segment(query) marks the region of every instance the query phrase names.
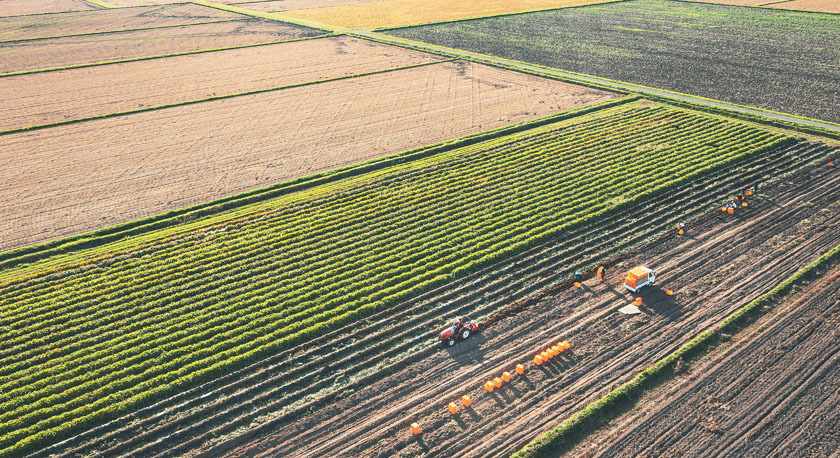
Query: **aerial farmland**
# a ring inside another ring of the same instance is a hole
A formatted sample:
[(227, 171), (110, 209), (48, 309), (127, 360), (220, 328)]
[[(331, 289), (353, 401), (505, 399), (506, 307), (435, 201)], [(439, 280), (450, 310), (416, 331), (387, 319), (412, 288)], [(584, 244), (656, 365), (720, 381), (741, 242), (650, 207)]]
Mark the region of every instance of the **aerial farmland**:
[(837, 346), (840, 320), (840, 17), (834, 1), (531, 0), (464, 2), (449, 0), (0, 0), (0, 379), (0, 457), (437, 456), (834, 456), (840, 446)]

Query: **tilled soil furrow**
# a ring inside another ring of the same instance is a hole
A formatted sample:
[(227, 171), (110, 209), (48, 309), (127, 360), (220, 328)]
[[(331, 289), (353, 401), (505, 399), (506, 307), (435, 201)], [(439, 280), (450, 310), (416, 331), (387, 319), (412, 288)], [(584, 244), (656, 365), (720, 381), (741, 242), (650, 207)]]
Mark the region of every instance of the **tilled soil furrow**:
[[(766, 260), (763, 266), (750, 275), (739, 276), (733, 287), (718, 278), (718, 292), (722, 294), (722, 300), (715, 296), (711, 306), (704, 303), (695, 308), (678, 313), (669, 312), (666, 308), (660, 313), (655, 303), (651, 309), (658, 314), (659, 328), (670, 329), (669, 333), (663, 333), (655, 337), (670, 340), (670, 344), (657, 344), (645, 341), (643, 345), (638, 342), (632, 353), (636, 358), (630, 357), (628, 362), (603, 370), (619, 374), (611, 381), (617, 381), (625, 374), (645, 365), (645, 361), (652, 361), (674, 349), (681, 342), (689, 339), (698, 332), (716, 322), (726, 314), (762, 292), (771, 289), (779, 280), (775, 273), (784, 268), (792, 273), (803, 263), (808, 262), (827, 247), (837, 243), (837, 237), (830, 235), (830, 231), (817, 232), (822, 236), (814, 237), (814, 241), (795, 250), (765, 250), (769, 253), (763, 258), (756, 258), (759, 263)], [(381, 428), (385, 424), (404, 421), (406, 410), (402, 403), (385, 394), (379, 394), (387, 400), (378, 399), (376, 403), (394, 403), (395, 407), (386, 411), (376, 407), (369, 409), (355, 405), (352, 411), (345, 412), (344, 418), (330, 418), (331, 430), (321, 429), (316, 434), (305, 439), (300, 435), (321, 424), (318, 419), (325, 421), (330, 417), (329, 413), (319, 416), (315, 414), (309, 422), (305, 419), (299, 422), (298, 427), (281, 427), (275, 435), (275, 446), (265, 446), (254, 444), (257, 448), (247, 449), (249, 454), (259, 449), (272, 453), (282, 453), (294, 451), (300, 454), (311, 454), (335, 452), (341, 443), (341, 450), (356, 452), (371, 453), (370, 446), (385, 439), (381, 434), (394, 433), (393, 428)], [(729, 225), (731, 229), (721, 232), (716, 229), (722, 225), (715, 221), (720, 218), (712, 215), (707, 223), (715, 228), (714, 237), (707, 239), (707, 245), (699, 254), (686, 248), (682, 253), (675, 254), (672, 247), (659, 254), (660, 259), (671, 258), (672, 269), (665, 268), (668, 272), (681, 270), (679, 264), (702, 253), (705, 257), (715, 259), (706, 270), (710, 275), (714, 274), (715, 269), (747, 253), (749, 248), (760, 249), (764, 242), (771, 239), (772, 231), (797, 231), (797, 224), (813, 212), (814, 208), (802, 208), (796, 198), (798, 193), (786, 200), (792, 203), (793, 208), (767, 209), (772, 206), (768, 201), (762, 210), (768, 214), (761, 220), (769, 234), (763, 232), (760, 225), (756, 225), (755, 232), (748, 232), (738, 224), (750, 223), (748, 220)], [(836, 178), (809, 193), (809, 198), (816, 198), (824, 208), (829, 208), (836, 215), (836, 208), (829, 206), (837, 201), (838, 188)], [(404, 450), (409, 454), (418, 447), (422, 450), (423, 446), (403, 432), (396, 431), (396, 435), (401, 438), (393, 447), (373, 453), (385, 453), (396, 450)], [(424, 435), (425, 446), (431, 451), (447, 449), (453, 444), (447, 440), (430, 445), (428, 437), (434, 437), (435, 431)], [(439, 373), (433, 363), (426, 363), (419, 372), (425, 373), (427, 378), (431, 377), (429, 370)], [(438, 394), (447, 394), (452, 387), (444, 381), (437, 390)], [(836, 226), (837, 222), (836, 218), (828, 218), (823, 223), (823, 229)], [(538, 332), (536, 337), (527, 340), (535, 345), (548, 337)], [(490, 439), (485, 442), (495, 449), (495, 453), (499, 453), (498, 443)], [(733, 238), (738, 241), (736, 246), (728, 250), (724, 248)], [(431, 419), (433, 425), (447, 416), (440, 414)], [(509, 447), (518, 445), (500, 437), (499, 441)], [(603, 381), (591, 375), (587, 379), (598, 381), (597, 386), (604, 387)], [(657, 326), (641, 328), (653, 334)], [(455, 434), (454, 441), (464, 440), (463, 434)], [(818, 171), (813, 174), (815, 180), (825, 176)], [(701, 296), (695, 302), (709, 301), (709, 297)], [(410, 380), (416, 373), (404, 375), (404, 380)], [(520, 428), (526, 423), (518, 420), (514, 423)], [(303, 449), (299, 448), (301, 444), (308, 444), (313, 447)], [(484, 394), (476, 395), (476, 403), (480, 402)], [(467, 428), (471, 436), (479, 429)], [(789, 253), (787, 259), (780, 260), (785, 251)], [(344, 427), (339, 426), (345, 418), (348, 425)], [(591, 368), (600, 375), (601, 367)], [(644, 259), (657, 259), (656, 253)], [(679, 319), (690, 324), (681, 327)], [(489, 340), (495, 337), (488, 332), (486, 336)], [(445, 364), (442, 372), (452, 367)], [(346, 407), (350, 401), (338, 403)], [(633, 339), (629, 338), (624, 341), (633, 344)], [(589, 349), (584, 349), (582, 355), (589, 353)], [(359, 400), (362, 395), (349, 398)], [(367, 418), (364, 414), (371, 414), (374, 418)], [(429, 424), (430, 419), (424, 419), (424, 424)], [(374, 427), (368, 427), (364, 424), (372, 423)], [(419, 398), (428, 395), (426, 390)], [(753, 218), (761, 218), (761, 215), (755, 214)], [(583, 364), (579, 359), (574, 365)], [(430, 407), (436, 411), (442, 407)], [(543, 426), (537, 425), (534, 429), (538, 430)], [(596, 286), (595, 291), (604, 291)], [(423, 416), (414, 414), (414, 419)], [(453, 423), (451, 419), (442, 423)], [(486, 369), (482, 374), (492, 372)], [(758, 202), (754, 207), (762, 207)], [(563, 393), (567, 398), (571, 393)], [(391, 436), (388, 443), (394, 442)], [(399, 379), (403, 377), (393, 377), (390, 379)], [(479, 382), (475, 381), (475, 386), (479, 386)], [(480, 433), (474, 437), (483, 437)], [(649, 348), (639, 349), (646, 345)], [(614, 325), (621, 322), (615, 320)], [(791, 191), (797, 191), (795, 186)], [(399, 383), (393, 386), (403, 386)], [(675, 314), (676, 318), (668, 315)], [(564, 379), (570, 378), (565, 374)], [(679, 283), (675, 288), (679, 290)], [(551, 402), (546, 402), (553, 407)], [(311, 426), (301, 427), (307, 424)]]

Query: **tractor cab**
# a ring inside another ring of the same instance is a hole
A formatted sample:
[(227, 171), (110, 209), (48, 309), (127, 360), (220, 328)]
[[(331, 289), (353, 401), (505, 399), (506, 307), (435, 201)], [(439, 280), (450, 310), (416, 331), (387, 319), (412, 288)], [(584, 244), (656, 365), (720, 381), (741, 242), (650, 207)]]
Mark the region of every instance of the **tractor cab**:
[(471, 320), (467, 317), (462, 317), (464, 318), (454, 320), (451, 326), (443, 331), (439, 336), (440, 340), (446, 344), (446, 346), (452, 346), (459, 340), (467, 339), (470, 335), (478, 330), (478, 326)]

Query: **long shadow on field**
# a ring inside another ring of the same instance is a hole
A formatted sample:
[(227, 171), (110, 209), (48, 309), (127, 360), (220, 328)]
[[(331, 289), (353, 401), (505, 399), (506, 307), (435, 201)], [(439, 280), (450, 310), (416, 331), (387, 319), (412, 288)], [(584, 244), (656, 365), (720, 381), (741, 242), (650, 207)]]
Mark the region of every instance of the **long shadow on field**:
[(443, 347), (452, 359), (461, 365), (478, 362), (485, 359), (485, 353), (482, 349), (482, 345), (488, 340), (480, 331), (466, 340), (462, 341), (451, 347)]
[(652, 314), (662, 316), (671, 321), (678, 321), (683, 314), (683, 310), (677, 303), (673, 296), (668, 296), (662, 288), (654, 287), (644, 291), (640, 291), (643, 302), (642, 309)]

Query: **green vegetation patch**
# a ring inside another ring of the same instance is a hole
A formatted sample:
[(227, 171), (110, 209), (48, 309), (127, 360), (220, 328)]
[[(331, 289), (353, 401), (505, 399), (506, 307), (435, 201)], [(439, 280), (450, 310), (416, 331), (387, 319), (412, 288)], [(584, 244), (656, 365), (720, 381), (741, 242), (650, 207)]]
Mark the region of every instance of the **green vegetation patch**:
[(638, 0), (550, 11), (389, 30), (389, 34), (400, 37), (647, 86), (840, 123), (840, 23), (840, 16), (823, 14), (659, 0)]
[(634, 102), (498, 138), (245, 207), (223, 223), (186, 230), (141, 247), (116, 251), (94, 260), (30, 277), (11, 278), (0, 287), (0, 455), (24, 454), (206, 380), (303, 343), (342, 324), (355, 321), (563, 233), (568, 228), (679, 185), (739, 159), (785, 145), (795, 140), (741, 123), (642, 102)]

